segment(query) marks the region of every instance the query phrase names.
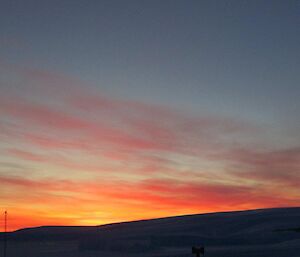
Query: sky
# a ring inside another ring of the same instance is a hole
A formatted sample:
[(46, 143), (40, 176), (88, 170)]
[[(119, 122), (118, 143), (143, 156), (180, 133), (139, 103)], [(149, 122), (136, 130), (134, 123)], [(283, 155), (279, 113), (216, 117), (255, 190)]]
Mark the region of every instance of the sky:
[[(188, 214), (273, 207), (300, 206), (300, 92), (299, 57), (300, 49), (300, 2), (296, 0), (279, 1), (211, 0), (197, 1), (159, 0), (104, 0), (100, 1), (66, 0), (39, 1), (3, 0), (0, 5), (0, 212), (9, 212), (9, 230), (42, 225), (96, 225), (108, 223)], [(3, 231), (3, 218), (0, 222)]]

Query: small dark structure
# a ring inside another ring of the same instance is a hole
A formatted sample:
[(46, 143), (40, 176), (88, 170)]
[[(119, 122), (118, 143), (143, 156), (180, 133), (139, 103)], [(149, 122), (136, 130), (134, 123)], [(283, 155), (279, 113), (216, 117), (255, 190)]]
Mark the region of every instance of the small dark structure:
[(192, 253), (196, 255), (196, 257), (200, 257), (200, 255), (204, 255), (204, 247), (197, 247), (193, 246), (192, 249)]

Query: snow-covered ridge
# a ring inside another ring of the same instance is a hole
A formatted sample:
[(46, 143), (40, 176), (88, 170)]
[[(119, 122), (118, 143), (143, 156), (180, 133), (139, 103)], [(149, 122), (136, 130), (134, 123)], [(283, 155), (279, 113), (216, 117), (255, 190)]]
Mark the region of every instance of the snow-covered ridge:
[(204, 245), (206, 251), (205, 256), (250, 256), (288, 256), (293, 257), (300, 256), (300, 207), (298, 208), (287, 208), (265, 209), (247, 211), (216, 213), (183, 216), (114, 224), (90, 227), (56, 227), (52, 226), (24, 229), (9, 234), (10, 257), (17, 257), (20, 252), (27, 252), (26, 257), (35, 256), (51, 257), (70, 256), (74, 257), (89, 256), (142, 256), (158, 256), (162, 257), (191, 256), (191, 246), (196, 245)]

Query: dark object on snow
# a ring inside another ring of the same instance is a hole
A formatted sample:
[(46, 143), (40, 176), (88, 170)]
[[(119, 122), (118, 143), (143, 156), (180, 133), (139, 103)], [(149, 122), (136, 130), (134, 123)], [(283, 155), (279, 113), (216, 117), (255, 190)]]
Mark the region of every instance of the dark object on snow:
[(196, 257), (200, 257), (201, 254), (204, 255), (204, 247), (197, 247), (193, 246), (192, 249), (192, 253), (196, 255)]

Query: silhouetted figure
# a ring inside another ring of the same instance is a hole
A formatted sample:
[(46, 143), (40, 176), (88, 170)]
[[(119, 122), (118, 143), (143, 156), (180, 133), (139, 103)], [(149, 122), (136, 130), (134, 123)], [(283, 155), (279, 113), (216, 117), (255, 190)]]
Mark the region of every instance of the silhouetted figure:
[(192, 249), (192, 253), (196, 255), (196, 257), (200, 257), (201, 254), (204, 255), (204, 247), (197, 247), (193, 246)]

